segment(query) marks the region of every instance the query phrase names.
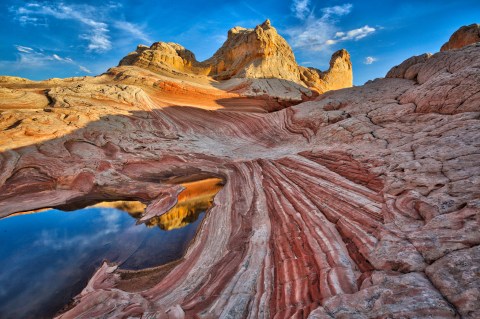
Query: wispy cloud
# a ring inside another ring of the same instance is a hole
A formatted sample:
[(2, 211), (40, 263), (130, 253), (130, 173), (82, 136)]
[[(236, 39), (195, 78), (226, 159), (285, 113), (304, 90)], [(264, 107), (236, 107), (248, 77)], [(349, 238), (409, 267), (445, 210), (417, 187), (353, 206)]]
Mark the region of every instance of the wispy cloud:
[(113, 26), (118, 29), (126, 32), (138, 39), (142, 40), (148, 43), (149, 45), (152, 41), (153, 42), (149, 36), (145, 34), (144, 28), (141, 27), (133, 23), (127, 22), (128, 21), (116, 20), (118, 21), (113, 21)]
[(89, 69), (83, 66), (79, 65), (79, 69), (82, 71), (87, 73), (90, 74), (92, 73)]
[(378, 59), (374, 57), (369, 56), (365, 58), (363, 62), (365, 64), (369, 65), (377, 61)]
[(353, 5), (349, 3), (347, 3), (347, 4), (324, 8), (321, 10), (323, 14), (322, 18), (329, 18), (335, 16), (339, 16), (346, 15), (350, 13), (353, 7)]
[(356, 29), (346, 31), (342, 31), (337, 27), (338, 19), (343, 16), (347, 15), (353, 10), (353, 5), (349, 3), (320, 9), (321, 16), (317, 17), (314, 11), (316, 10), (310, 8), (310, 4), (309, 0), (294, 0), (291, 7), (292, 14), (299, 19), (301, 23), (286, 30), (286, 32), (290, 39), (290, 42), (294, 48), (299, 48), (311, 51), (319, 51), (327, 49), (330, 46), (342, 41), (359, 40), (376, 31), (376, 29), (367, 25)]
[(70, 63), (74, 63), (74, 61), (70, 58), (66, 57), (68, 58), (63, 58), (56, 54), (52, 54), (52, 57), (56, 60), (62, 62)]
[(376, 29), (367, 25), (366, 26), (356, 29), (351, 30), (346, 32), (336, 32), (333, 38), (326, 41), (326, 45), (331, 45), (341, 41), (354, 40), (359, 40), (374, 32)]
[(361, 39), (365, 37), (369, 34), (375, 31), (375, 28), (367, 26), (366, 24), (366, 26), (356, 29), (351, 30), (347, 32), (337, 32), (335, 36), (337, 39), (338, 37), (340, 41), (349, 40), (357, 40)]
[(25, 53), (30, 53), (34, 50), (32, 48), (24, 46), (16, 45), (15, 46), (17, 50), (17, 51)]
[(310, 1), (308, 0), (294, 0), (292, 4), (291, 10), (292, 10), (295, 16), (299, 19), (304, 19), (310, 14), (310, 10), (309, 7)]
[(72, 5), (61, 3), (49, 2), (35, 3), (26, 4), (16, 7), (11, 7), (10, 10), (18, 21), (23, 25), (31, 24), (38, 27), (40, 21), (44, 21), (43, 25), (47, 24), (48, 19), (67, 20), (75, 22), (79, 24), (81, 28), (79, 34), (79, 38), (87, 41), (86, 47), (88, 51), (99, 52), (104, 52), (112, 49), (111, 29), (114, 28), (144, 41), (151, 42), (141, 27), (133, 23), (122, 20), (115, 19), (112, 10), (116, 10), (120, 6), (107, 5), (103, 7), (82, 4)]
[(46, 54), (38, 50), (32, 49), (34, 48), (19, 45), (15, 45), (17, 53), (18, 63), (25, 67), (39, 67), (43, 66), (48, 62), (56, 60), (54, 56), (56, 56), (55, 54), (53, 55)]
[(63, 20), (71, 20), (80, 23), (87, 32), (79, 36), (84, 39), (89, 40), (88, 49), (94, 51), (105, 51), (111, 49), (111, 43), (108, 34), (109, 30), (107, 24), (103, 22), (95, 20), (95, 10), (93, 7), (86, 5), (68, 5), (61, 3), (43, 3), (40, 5), (37, 3), (28, 3), (23, 6), (11, 9), (15, 14), (20, 22), (26, 24), (30, 23), (35, 24), (41, 16), (45, 18), (48, 17)]
[(247, 3), (246, 2), (242, 2), (242, 6), (243, 5), (247, 8), (252, 12), (263, 19), (266, 20), (267, 18), (264, 14), (259, 11)]
[(94, 220), (105, 226), (101, 229), (93, 234), (89, 234), (86, 232), (77, 234), (70, 237), (67, 237), (65, 233), (56, 229), (43, 229), (36, 240), (32, 244), (33, 247), (47, 247), (50, 249), (57, 250), (72, 249), (80, 247), (84, 250), (98, 242), (104, 241), (114, 234), (120, 232), (121, 228), (121, 217), (119, 213), (111, 210), (113, 209), (99, 209), (100, 216)]
[(20, 45), (15, 45), (18, 57), (17, 64), (27, 68), (32, 67), (42, 67), (47, 65), (50, 63), (64, 63), (71, 64), (76, 66), (82, 71), (86, 73), (91, 73), (91, 71), (84, 67), (80, 65), (72, 59), (68, 57), (63, 57), (55, 53), (48, 53), (43, 50), (40, 50)]

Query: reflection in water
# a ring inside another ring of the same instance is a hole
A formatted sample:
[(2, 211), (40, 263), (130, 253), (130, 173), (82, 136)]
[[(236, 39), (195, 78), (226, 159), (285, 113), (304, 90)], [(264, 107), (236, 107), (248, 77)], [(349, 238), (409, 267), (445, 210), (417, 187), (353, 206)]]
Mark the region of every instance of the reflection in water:
[[(216, 178), (209, 178), (198, 181), (181, 183), (185, 189), (179, 194), (177, 204), (166, 213), (160, 216), (151, 218), (146, 224), (149, 227), (157, 226), (163, 230), (171, 230), (183, 227), (197, 220), (200, 214), (206, 210), (212, 205), (214, 197), (222, 187), (222, 179)], [(107, 207), (119, 209), (127, 212), (135, 218), (140, 218), (145, 209), (146, 205), (137, 201), (117, 201), (113, 202), (102, 202), (92, 207)]]
[(83, 289), (95, 270), (105, 259), (117, 263), (124, 269), (142, 269), (167, 263), (181, 258), (193, 237), (206, 209), (211, 205), (214, 196), (221, 187), (218, 179), (182, 184), (187, 188), (179, 195), (178, 204), (166, 214), (149, 222), (149, 226), (158, 225), (159, 227), (149, 228), (142, 225), (136, 225), (136, 220), (115, 207), (124, 208), (133, 216), (139, 216), (146, 206), (138, 202), (122, 202), (102, 203), (102, 207), (87, 208), (68, 213), (56, 210), (48, 210), (41, 213), (17, 214), (17, 216), (0, 220), (0, 263), (2, 267), (0, 274), (0, 318), (50, 318)]
[(127, 212), (131, 215), (135, 217), (137, 217), (141, 215), (144, 211), (146, 207), (146, 205), (141, 202), (137, 201), (115, 201), (111, 202), (102, 202), (92, 206), (90, 207), (96, 207), (113, 208)]
[(179, 194), (177, 204), (164, 215), (150, 219), (146, 225), (152, 227), (157, 226), (164, 230), (170, 230), (180, 228), (197, 220), (199, 214), (207, 209), (212, 205), (214, 197), (221, 187), (221, 179), (215, 178), (212, 178), (199, 181), (186, 183), (181, 184), (186, 188)]

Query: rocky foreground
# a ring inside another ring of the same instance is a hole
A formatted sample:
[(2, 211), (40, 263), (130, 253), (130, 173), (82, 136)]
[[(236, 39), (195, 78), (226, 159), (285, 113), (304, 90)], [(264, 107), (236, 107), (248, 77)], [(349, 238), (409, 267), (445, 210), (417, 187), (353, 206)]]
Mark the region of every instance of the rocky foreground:
[(293, 318), (480, 318), (480, 46), (479, 39), (460, 41), (462, 32), (478, 33), (478, 24), (455, 35), (441, 53), (412, 57), (390, 71), (387, 76), (358, 87), (328, 91), (351, 86), (351, 65), (346, 50), (333, 54), (330, 71), (299, 68), (288, 45), (267, 21), (253, 30), (233, 28), (224, 46), (209, 60), (198, 63), (191, 52), (175, 44), (157, 43), (149, 47), (141, 46), (105, 74), (95, 77), (56, 79), (38, 82), (8, 77), (0, 77), (0, 216), (48, 207), (74, 209), (103, 201), (138, 200), (146, 204), (143, 221), (162, 215), (173, 206), (183, 188), (178, 181), (220, 176), (225, 182), (182, 261), (161, 268), (160, 273), (126, 276), (114, 265), (104, 264), (60, 318)]

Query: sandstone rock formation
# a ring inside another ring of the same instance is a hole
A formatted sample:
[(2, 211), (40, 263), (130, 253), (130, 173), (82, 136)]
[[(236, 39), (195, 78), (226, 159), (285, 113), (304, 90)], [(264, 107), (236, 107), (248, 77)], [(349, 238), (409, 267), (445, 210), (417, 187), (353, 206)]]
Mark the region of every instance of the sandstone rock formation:
[(298, 66), (292, 50), (286, 41), (277, 33), (276, 29), (272, 27), (269, 20), (253, 29), (247, 29), (240, 27), (236, 27), (229, 30), (227, 39), (220, 49), (209, 59), (203, 63), (211, 68), (209, 74), (219, 79), (228, 79), (233, 77), (248, 78), (278, 78), (296, 82), (300, 82)]
[(119, 62), (119, 66), (126, 65), (133, 65), (159, 72), (164, 72), (168, 74), (186, 74), (190, 73), (197, 74), (208, 74), (208, 70), (201, 66), (199, 62), (195, 58), (194, 54), (180, 45), (175, 43), (156, 42), (149, 47), (140, 44), (135, 51), (130, 53)]
[(473, 43), (480, 42), (480, 24), (475, 24), (470, 25), (461, 27), (457, 31), (453, 33), (448, 42), (447, 42), (442, 46), (440, 51), (444, 51), (448, 50), (461, 48), (465, 46)]
[(335, 90), (350, 87), (353, 85), (353, 80), (352, 65), (350, 61), (350, 55), (346, 50), (342, 49), (333, 54), (330, 61), (330, 68), (326, 71), (323, 72), (314, 68), (299, 67), (302, 81), (309, 87), (316, 89), (318, 92), (323, 93), (331, 90)]
[[(98, 77), (36, 82), (2, 79), (0, 95), (13, 96), (16, 105), (2, 106), (0, 134), (0, 216), (47, 207), (71, 209), (108, 200), (134, 200), (144, 202), (143, 221), (163, 215), (175, 204), (183, 189), (180, 182), (194, 176), (221, 177), (225, 182), (182, 261), (143, 276), (135, 285), (115, 265), (103, 264), (61, 318), (137, 317), (150, 318), (476, 318), (480, 317), (479, 249), (480, 245), (480, 44), (413, 58), (392, 69), (387, 77), (353, 88), (328, 92), (306, 102), (269, 113), (259, 113), (266, 101), (261, 95), (248, 99), (210, 86), (195, 74), (182, 79), (134, 66), (121, 65)], [(189, 53), (183, 52), (183, 61), (193, 61)]]
[[(353, 80), (350, 56), (346, 50), (341, 50), (333, 54), (330, 64), (330, 69), (324, 72), (317, 69), (298, 66), (292, 50), (284, 38), (280, 36), (267, 19), (263, 24), (257, 26), (253, 29), (247, 29), (240, 27), (235, 27), (229, 30), (227, 39), (220, 49), (210, 58), (202, 62), (198, 62), (193, 53), (178, 44), (158, 42), (149, 47), (141, 45), (136, 50), (125, 57), (120, 61), (119, 65), (134, 65), (157, 72), (175, 75), (197, 76), (206, 75), (211, 76), (217, 80), (227, 80), (232, 78), (251, 79), (279, 79), (302, 85), (321, 93), (328, 91), (352, 86)], [(272, 96), (273, 91), (265, 92)], [(268, 84), (260, 85), (268, 88)]]

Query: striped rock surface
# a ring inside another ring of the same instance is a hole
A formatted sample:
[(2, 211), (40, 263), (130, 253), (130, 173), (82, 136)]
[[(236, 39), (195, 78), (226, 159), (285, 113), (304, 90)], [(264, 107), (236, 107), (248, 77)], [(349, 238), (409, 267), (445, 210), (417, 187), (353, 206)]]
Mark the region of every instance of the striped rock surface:
[(99, 77), (50, 82), (2, 82), (3, 94), (18, 96), (18, 108), (1, 109), (0, 216), (47, 207), (71, 209), (106, 200), (139, 200), (147, 204), (147, 216), (160, 215), (174, 205), (182, 189), (171, 177), (216, 176), (226, 181), (182, 260), (161, 269), (163, 275), (128, 279), (115, 265), (103, 264), (61, 318), (478, 318), (480, 314), (480, 249), (480, 45), (474, 44), (462, 49), (442, 52), (398, 66), (389, 78), (375, 80), (359, 87), (327, 92), (316, 99), (269, 113), (251, 112), (265, 110), (265, 99), (245, 98), (200, 84), (182, 84), (134, 67), (123, 66)]

